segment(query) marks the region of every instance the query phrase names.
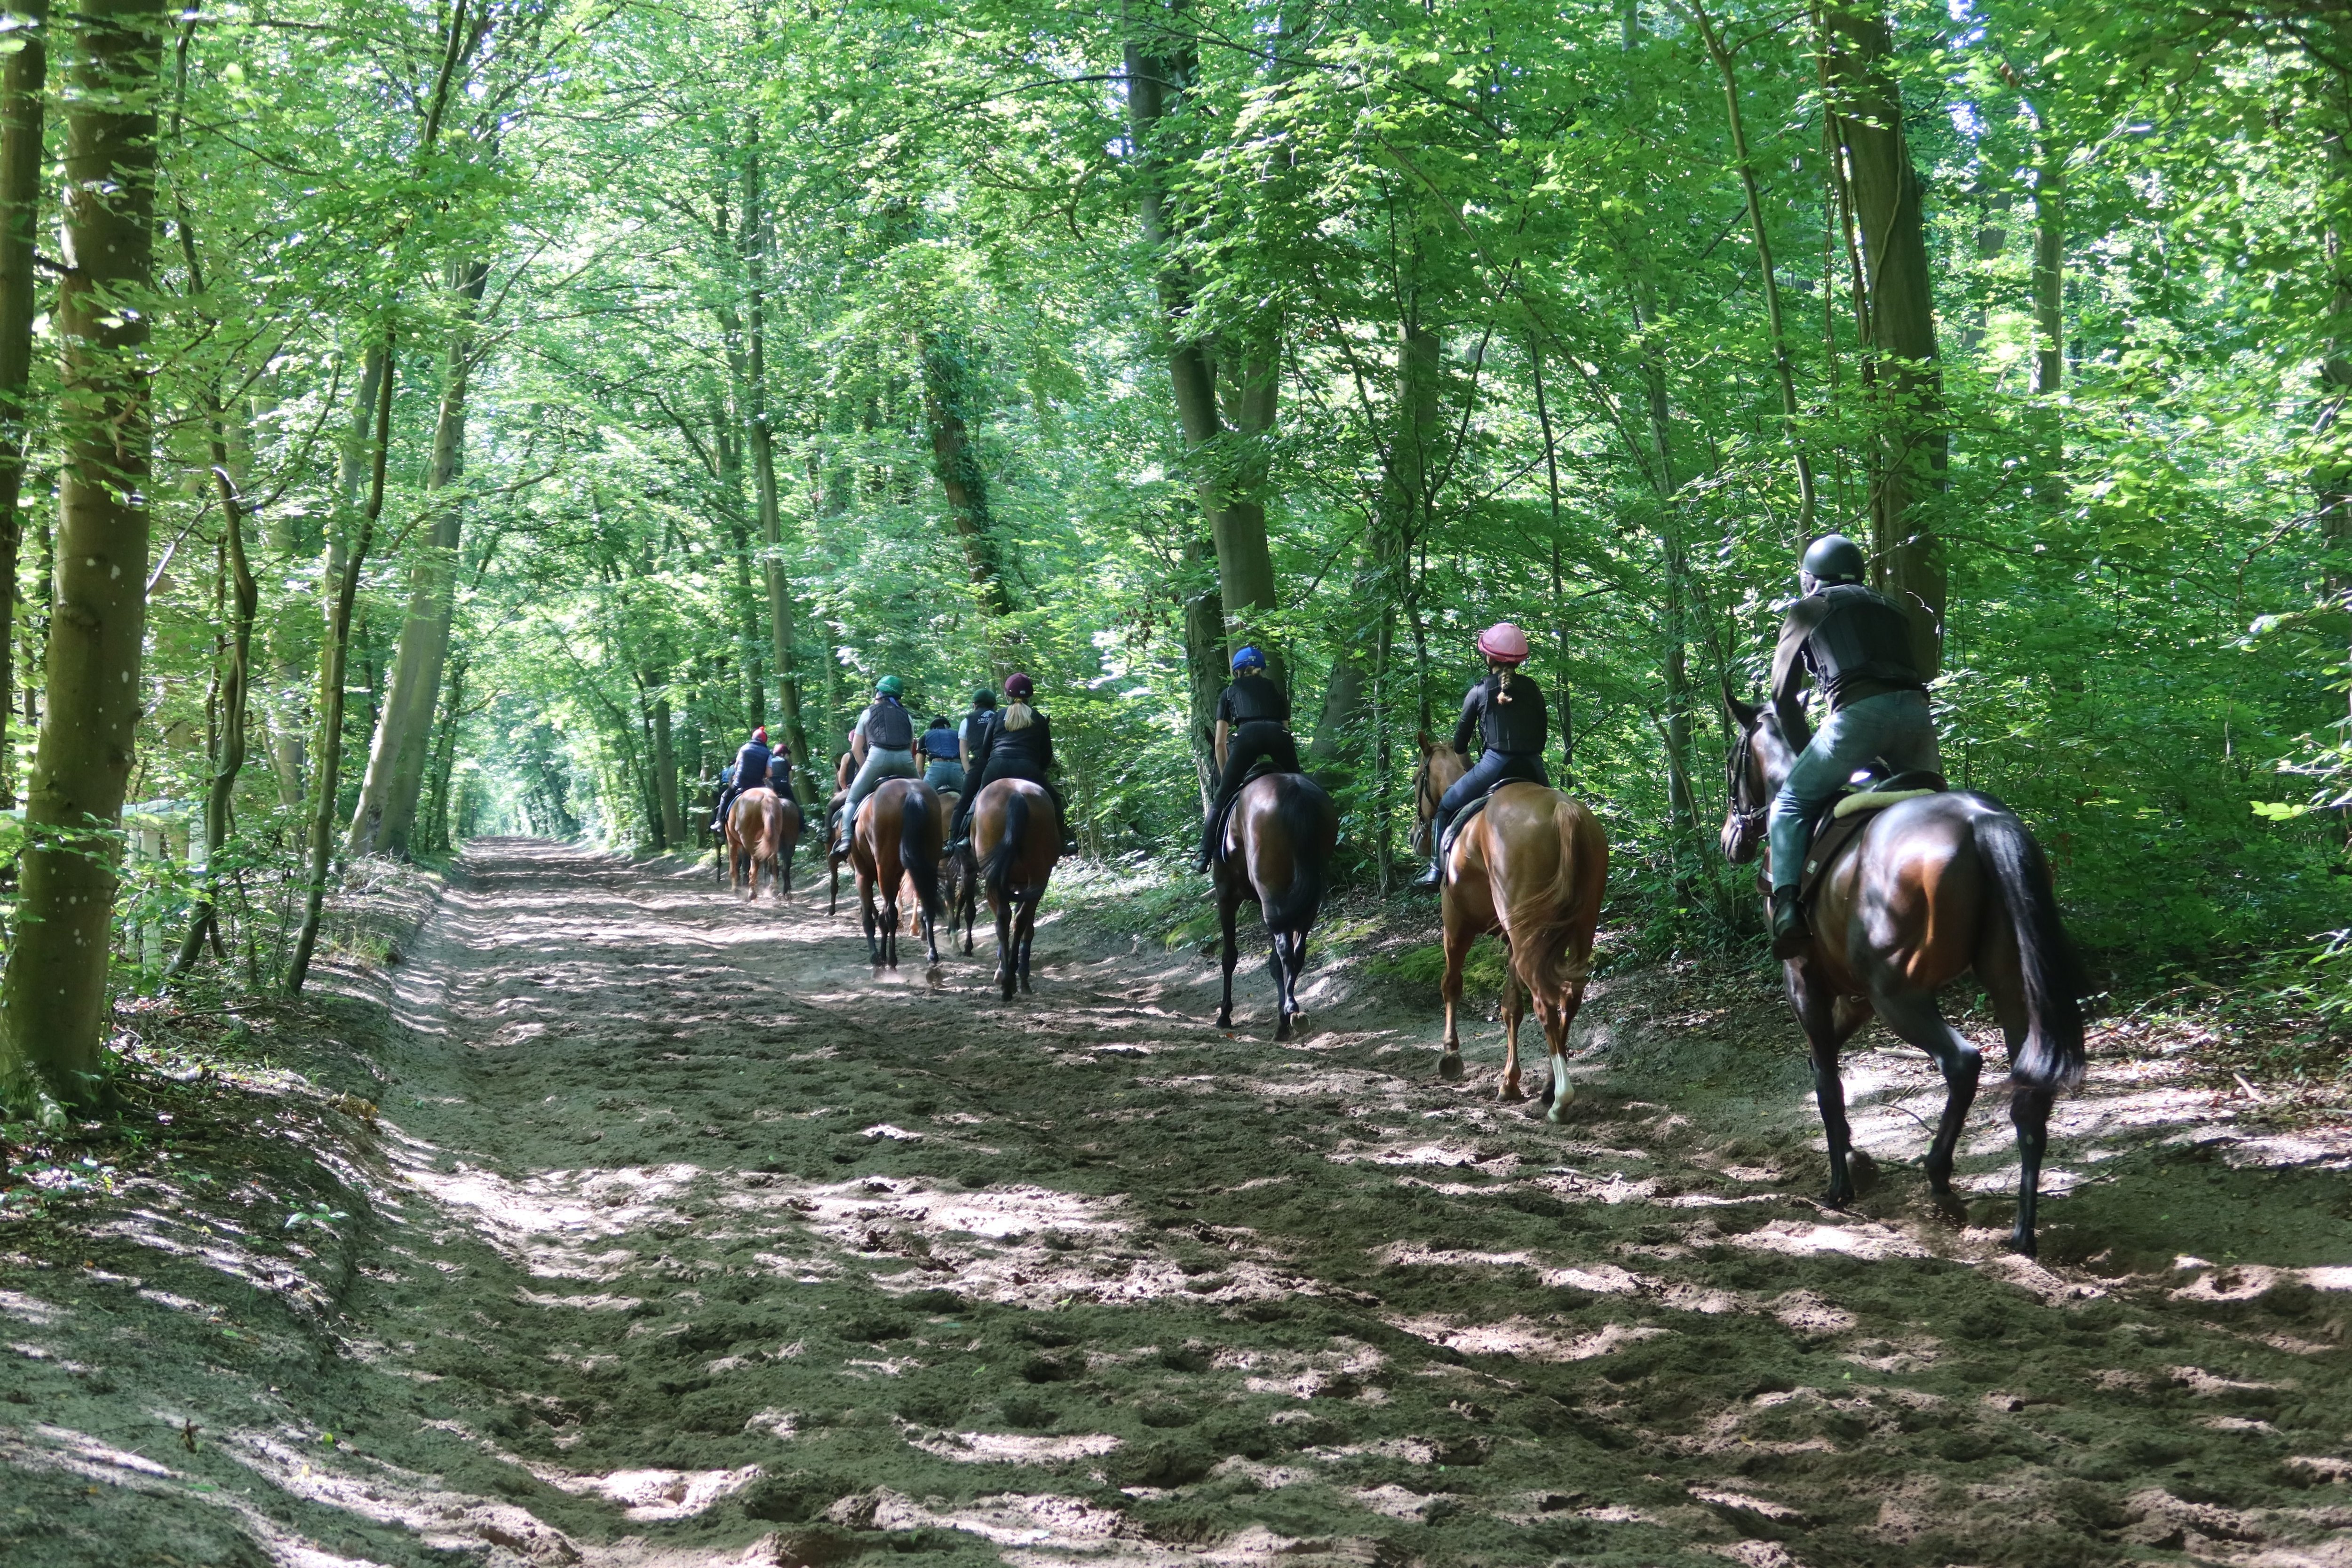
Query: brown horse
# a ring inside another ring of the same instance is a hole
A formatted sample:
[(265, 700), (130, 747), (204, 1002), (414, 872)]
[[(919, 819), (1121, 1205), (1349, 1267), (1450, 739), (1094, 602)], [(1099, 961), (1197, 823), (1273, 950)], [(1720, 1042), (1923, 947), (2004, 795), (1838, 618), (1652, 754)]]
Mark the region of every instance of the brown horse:
[(851, 837), (851, 863), (856, 878), (870, 961), (877, 966), (897, 967), (901, 888), (909, 886), (915, 893), (930, 964), (939, 963), (935, 922), (940, 910), (937, 871), (943, 834), (935, 792), (916, 779), (887, 779), (862, 802)]
[(730, 805), (726, 826), (732, 884), (749, 900), (756, 900), (761, 870), (768, 871), (780, 900), (791, 891), (790, 861), (801, 829), (798, 804), (763, 785), (745, 791)]
[(1030, 991), (1029, 972), (1036, 909), (1060, 855), (1061, 824), (1051, 796), (1039, 784), (1021, 778), (1000, 778), (981, 790), (971, 816), (971, 846), (995, 921), (997, 935), (997, 976), (1004, 1000), (1011, 1000), (1016, 989)]
[[(1980, 1078), (1979, 1051), (1941, 1017), (1936, 993), (1972, 967), (1991, 999), (2011, 1054), (2011, 1115), (2022, 1167), (2011, 1248), (2033, 1256), (2039, 1175), (2054, 1095), (2080, 1081), (2085, 1063), (2083, 969), (2060, 920), (2043, 852), (2019, 818), (1997, 799), (1974, 792), (1948, 791), (1900, 801), (1878, 812), (1841, 850), (1822, 877), (1811, 913), (1812, 942), (1805, 954), (1783, 963), (1786, 994), (1810, 1044), (1817, 1101), (1827, 1136), (1831, 1177), (1824, 1202), (1841, 1208), (1855, 1194), (1849, 1169), (1850, 1134), (1839, 1070), (1839, 1047), (1874, 1013), (1897, 1036), (1934, 1058), (1947, 1084), (1947, 1101), (1923, 1165), (1934, 1194), (1948, 1202), (1955, 1151)], [(1740, 865), (1757, 858), (1770, 804), (1806, 742), (1783, 733), (1778, 717), (1726, 695), (1741, 733), (1728, 765), (1729, 808), (1720, 840), (1727, 860)]]
[[(906, 910), (905, 935), (921, 935), (921, 902), (910, 875), (903, 877), (899, 902)], [(933, 796), (940, 842), (943, 844), (960, 794), (954, 791), (934, 790)], [(950, 928), (952, 931), (953, 889), (953, 860), (943, 857), (936, 865), (940, 887), (940, 902), (949, 914)]]
[(1233, 977), (1237, 960), (1236, 913), (1244, 898), (1255, 898), (1271, 941), (1270, 969), (1277, 987), (1276, 1041), (1287, 1040), (1300, 1010), (1296, 991), (1304, 964), (1307, 937), (1328, 887), (1329, 861), (1337, 845), (1338, 813), (1322, 787), (1304, 773), (1275, 773), (1252, 781), (1239, 794), (1225, 824), (1222, 856), (1213, 866), (1222, 931), (1223, 994), (1217, 1019), (1219, 1028), (1231, 1026)]
[[(1527, 997), (1533, 996), (1549, 1052), (1547, 1119), (1558, 1123), (1575, 1095), (1567, 1073), (1566, 1043), (1589, 981), (1591, 953), (1606, 882), (1607, 843), (1591, 810), (1557, 791), (1525, 781), (1496, 789), (1486, 807), (1454, 836), (1443, 891), (1444, 1039), (1439, 1074), (1454, 1079), (1463, 1071), (1457, 1024), (1465, 961), (1478, 934), (1498, 933), (1508, 948), (1502, 1004), (1507, 1049), (1498, 1098), (1521, 1099), (1517, 1038)], [(1426, 846), (1436, 805), (1447, 787), (1466, 771), (1466, 760), (1450, 746), (1437, 746), (1423, 733), (1414, 788), (1418, 843)]]
[(829, 881), (828, 917), (837, 912), (841, 866), (850, 858), (849, 836), (835, 833), (835, 820), (844, 805), (848, 788), (856, 771), (853, 752), (845, 752), (837, 758), (835, 786), (827, 806), (825, 847)]

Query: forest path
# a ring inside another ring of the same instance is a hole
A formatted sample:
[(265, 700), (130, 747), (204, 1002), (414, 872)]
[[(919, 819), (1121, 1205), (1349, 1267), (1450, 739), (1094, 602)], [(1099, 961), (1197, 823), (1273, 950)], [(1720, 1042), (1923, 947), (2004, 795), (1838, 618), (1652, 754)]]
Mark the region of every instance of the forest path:
[[(1893, 1105), (1934, 1083), (1916, 1057), (1864, 1052), (1854, 1071), (1860, 1128), (1890, 1163), (1885, 1186), (1853, 1216), (1823, 1214), (1801, 1064), (1718, 1016), (1680, 1015), (1628, 982), (1596, 995), (1579, 1116), (1559, 1129), (1492, 1101), (1494, 1031), (1477, 1031), (1467, 1085), (1434, 1079), (1435, 1011), (1330, 989), (1293, 1045), (1264, 1038), (1272, 993), (1254, 939), (1236, 1030), (1214, 1029), (1213, 967), (1046, 923), (1032, 995), (1004, 1005), (989, 990), (990, 951), (876, 976), (849, 908), (738, 903), (702, 874), (665, 876), (543, 841), (478, 840), (396, 975), (403, 1037), (384, 1052), (383, 1148), (393, 1175), (341, 1310), (359, 1333), (302, 1419), (341, 1444), (226, 1444), (289, 1497), (278, 1561), (637, 1564), (820, 1564), (893, 1547), (943, 1563), (2035, 1563), (2197, 1558), (2267, 1565), (2348, 1563), (2346, 1188), (2339, 1170), (2267, 1171), (2252, 1143), (2183, 1137), (2176, 1090), (2109, 1063), (2062, 1122), (2052, 1250), (2097, 1263), (2042, 1268), (1995, 1251), (2008, 1205), (1989, 1196), (1965, 1227), (1938, 1220), (1894, 1157), (1925, 1139)], [(2005, 1118), (1991, 1101), (1973, 1123), (1966, 1171), (1997, 1187), (2008, 1163)], [(2221, 1243), (2243, 1258), (2175, 1268), (2175, 1253)]]

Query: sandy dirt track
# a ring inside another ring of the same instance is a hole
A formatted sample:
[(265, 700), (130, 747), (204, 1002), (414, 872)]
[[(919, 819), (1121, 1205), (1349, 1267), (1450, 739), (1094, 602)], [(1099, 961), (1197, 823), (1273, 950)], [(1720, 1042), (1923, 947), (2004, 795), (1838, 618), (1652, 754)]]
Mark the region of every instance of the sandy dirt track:
[(1302, 1037), (1273, 1046), (1262, 947), (1250, 936), (1235, 1029), (1215, 1030), (1210, 964), (1055, 921), (1040, 928), (1035, 994), (1004, 1005), (987, 990), (990, 952), (877, 977), (849, 915), (733, 902), (709, 883), (533, 840), (478, 841), (394, 976), (395, 1031), (369, 1055), (377, 1119), (311, 1097), (235, 1133), (304, 1153), (320, 1184), (303, 1193), (190, 1137), (171, 1182), (131, 1183), (79, 1260), (13, 1255), (0, 1280), (0, 1563), (813, 1564), (910, 1553), (940, 1563), (2060, 1564), (2118, 1562), (2352, 1565), (2352, 1198), (2344, 1138), (2265, 1133), (2106, 1037), (2087, 1094), (2061, 1106), (2042, 1266), (1999, 1253), (2012, 1155), (1997, 1095), (1981, 1103), (1964, 1144), (1967, 1222), (1936, 1215), (1916, 1171), (1936, 1079), (1914, 1052), (1861, 1050), (1849, 1078), (1858, 1136), (1885, 1177), (1854, 1214), (1826, 1215), (1803, 1068), (1772, 991), (1694, 1000), (1655, 972), (1601, 982), (1579, 1032), (1579, 1112), (1560, 1129), (1490, 1099), (1500, 1041), (1481, 1026), (1464, 1085), (1435, 1079), (1436, 1007), (1314, 959)]

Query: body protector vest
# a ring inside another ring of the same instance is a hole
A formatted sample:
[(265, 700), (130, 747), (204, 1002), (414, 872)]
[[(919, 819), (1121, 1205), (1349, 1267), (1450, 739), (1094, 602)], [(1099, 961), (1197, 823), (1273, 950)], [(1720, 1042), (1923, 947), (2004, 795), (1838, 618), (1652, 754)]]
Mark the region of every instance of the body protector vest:
[(1048, 719), (1043, 712), (1037, 712), (1032, 723), (1018, 731), (1005, 729), (1001, 717), (992, 728), (990, 750), (992, 762), (998, 759), (1019, 763), (1042, 773), (1052, 757)]
[(1247, 673), (1234, 679), (1220, 701), (1220, 715), (1234, 725), (1256, 721), (1289, 722), (1289, 701), (1280, 687), (1266, 676)]
[(768, 749), (755, 742), (746, 743), (739, 752), (735, 765), (733, 784), (739, 792), (766, 785), (772, 753)]
[(1833, 710), (1857, 695), (1872, 694), (1858, 688), (1925, 689), (1926, 683), (1914, 659), (1909, 619), (1895, 602), (1861, 584), (1836, 584), (1814, 594), (1816, 621), (1803, 646), (1803, 657)]
[(957, 729), (957, 737), (967, 750), (976, 752), (997, 710), (991, 709), (974, 708), (968, 712)]
[(1485, 750), (1515, 754), (1540, 754), (1548, 735), (1548, 713), (1544, 695), (1535, 681), (1521, 673), (1511, 676), (1506, 700), (1500, 675), (1491, 675), (1470, 691), (1461, 724), (1457, 728), (1457, 749), (1462, 749), (1474, 722)]
[(915, 733), (911, 717), (900, 704), (886, 698), (877, 700), (868, 710), (866, 721), (866, 739), (869, 747), (881, 750), (904, 751), (911, 748)]

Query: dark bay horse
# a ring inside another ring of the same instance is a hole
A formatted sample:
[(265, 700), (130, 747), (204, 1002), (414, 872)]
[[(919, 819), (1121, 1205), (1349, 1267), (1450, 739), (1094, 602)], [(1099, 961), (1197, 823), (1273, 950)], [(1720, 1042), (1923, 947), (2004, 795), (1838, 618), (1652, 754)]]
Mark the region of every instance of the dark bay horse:
[[(1585, 805), (1545, 785), (1519, 782), (1504, 784), (1454, 837), (1443, 890), (1444, 1040), (1440, 1076), (1458, 1078), (1463, 1070), (1457, 1024), (1465, 961), (1478, 934), (1498, 933), (1508, 949), (1502, 1003), (1507, 1050), (1497, 1098), (1521, 1099), (1517, 1037), (1527, 998), (1532, 996), (1549, 1051), (1547, 1119), (1557, 1123), (1575, 1096), (1567, 1071), (1566, 1043), (1589, 981), (1591, 954), (1606, 883), (1607, 843), (1598, 821)], [(1425, 846), (1437, 802), (1466, 768), (1466, 761), (1450, 746), (1436, 746), (1423, 733), (1414, 786), (1418, 840)]]
[(749, 900), (756, 900), (761, 871), (767, 870), (780, 900), (791, 891), (791, 861), (800, 832), (801, 819), (797, 803), (763, 785), (745, 791), (730, 805), (726, 825), (732, 884)]
[[(940, 905), (947, 912), (949, 930), (952, 933), (954, 909), (954, 868), (957, 859), (941, 854), (936, 865)], [(904, 878), (899, 901), (906, 913), (905, 933), (910, 935), (921, 935), (921, 903), (909, 875)], [(931, 792), (940, 844), (944, 842), (960, 795), (956, 791), (935, 790)]]
[(909, 888), (915, 895), (930, 964), (939, 963), (935, 921), (940, 912), (937, 871), (943, 834), (936, 792), (916, 779), (887, 779), (862, 802), (851, 836), (850, 860), (856, 878), (870, 961), (877, 966), (897, 967), (901, 890)]
[(1277, 986), (1276, 1041), (1288, 1040), (1300, 1008), (1296, 995), (1309, 932), (1328, 884), (1328, 869), (1338, 836), (1337, 809), (1321, 786), (1304, 773), (1276, 773), (1260, 777), (1243, 787), (1225, 823), (1223, 858), (1213, 864), (1222, 931), (1223, 994), (1216, 1022), (1221, 1028), (1231, 1026), (1233, 977), (1237, 959), (1236, 913), (1244, 899), (1255, 898), (1271, 941), (1270, 969)]
[(1000, 778), (981, 790), (971, 816), (971, 846), (995, 921), (997, 935), (997, 976), (1004, 1000), (1012, 1000), (1017, 985), (1022, 992), (1030, 991), (1029, 970), (1036, 910), (1060, 854), (1061, 825), (1051, 796), (1037, 784), (1020, 778)]
[[(1839, 853), (1822, 878), (1810, 913), (1813, 940), (1805, 954), (1784, 964), (1785, 991), (1810, 1045), (1816, 1095), (1828, 1142), (1831, 1177), (1824, 1201), (1834, 1209), (1851, 1201), (1850, 1134), (1839, 1070), (1839, 1047), (1874, 1013), (1898, 1037), (1934, 1058), (1947, 1084), (1947, 1100), (1923, 1166), (1935, 1195), (1948, 1201), (1956, 1148), (1980, 1078), (1979, 1051), (1941, 1017), (1938, 990), (1972, 968), (1990, 995), (2011, 1053), (2011, 1117), (2022, 1166), (2011, 1248), (2033, 1256), (2039, 1177), (2054, 1094), (2079, 1082), (2084, 1069), (2084, 970), (2061, 921), (2043, 852), (2019, 818), (1997, 799), (1974, 792), (1949, 791), (1901, 801), (1880, 811)], [(1764, 838), (1768, 807), (1806, 742), (1783, 733), (1778, 717), (1726, 695), (1740, 733), (1728, 764), (1729, 809), (1720, 838), (1733, 865), (1753, 861)]]

